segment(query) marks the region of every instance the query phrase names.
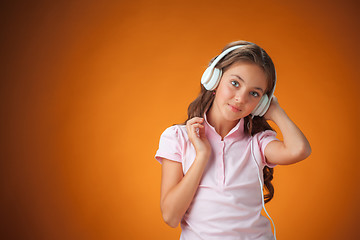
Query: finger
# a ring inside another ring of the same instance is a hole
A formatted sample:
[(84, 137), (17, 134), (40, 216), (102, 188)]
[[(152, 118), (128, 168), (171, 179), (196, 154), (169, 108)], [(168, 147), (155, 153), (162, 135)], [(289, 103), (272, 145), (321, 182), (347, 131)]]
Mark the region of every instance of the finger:
[(203, 132), (204, 126), (202, 124), (198, 123), (193, 123), (195, 124), (187, 125), (187, 130), (189, 135), (190, 135), (194, 134), (195, 136), (200, 137), (200, 131)]
[(195, 128), (195, 133), (197, 137), (200, 137), (199, 128)]
[(190, 124), (197, 123), (201, 123), (205, 120), (203, 118), (197, 117), (193, 117), (195, 118), (191, 118), (191, 119), (187, 121), (187, 125), (189, 123)]
[(203, 123), (197, 123), (199, 122), (192, 123), (190, 122), (186, 124), (187, 128), (204, 128), (204, 127)]
[(196, 130), (197, 134), (199, 130), (204, 128), (204, 126), (198, 123), (196, 123), (191, 125), (190, 124), (189, 129), (190, 131), (195, 132)]
[(198, 123), (194, 123), (196, 124), (188, 125), (187, 128), (189, 131), (194, 131), (196, 129), (200, 129), (204, 128), (204, 126)]
[(205, 126), (200, 123), (195, 123), (189, 126), (192, 126), (190, 127), (199, 128), (205, 128), (203, 127)]
[(272, 101), (276, 103), (277, 101), (278, 103), (278, 100), (276, 96), (273, 96), (272, 99)]
[(201, 122), (194, 120), (196, 119), (193, 119), (189, 120), (186, 124), (186, 126), (187, 128), (192, 127), (199, 127), (200, 124), (201, 126)]

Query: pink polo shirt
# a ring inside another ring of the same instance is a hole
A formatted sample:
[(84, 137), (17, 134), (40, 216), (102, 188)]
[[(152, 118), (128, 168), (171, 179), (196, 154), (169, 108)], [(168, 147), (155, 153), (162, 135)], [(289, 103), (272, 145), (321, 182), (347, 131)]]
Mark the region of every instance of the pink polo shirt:
[[(193, 201), (183, 217), (181, 224), (182, 231), (180, 239), (185, 240), (211, 239), (232, 240), (236, 239), (243, 240), (253, 239), (262, 240), (274, 239), (269, 220), (261, 214), (262, 206), (261, 192), (258, 177), (258, 168), (251, 154), (251, 138), (243, 133), (244, 125), (243, 119), (234, 127), (222, 141), (220, 136), (204, 118), (205, 133), (212, 147), (212, 153)], [(185, 125), (175, 125), (166, 129), (161, 136), (159, 146), (155, 158), (161, 163), (163, 158), (182, 163), (183, 172), (185, 175), (195, 159), (196, 152), (188, 137)], [(254, 153), (261, 170), (266, 165), (273, 167), (265, 162), (264, 151), (268, 143), (276, 139), (275, 131), (265, 131), (254, 135), (253, 140)], [(262, 170), (260, 176), (263, 182)]]

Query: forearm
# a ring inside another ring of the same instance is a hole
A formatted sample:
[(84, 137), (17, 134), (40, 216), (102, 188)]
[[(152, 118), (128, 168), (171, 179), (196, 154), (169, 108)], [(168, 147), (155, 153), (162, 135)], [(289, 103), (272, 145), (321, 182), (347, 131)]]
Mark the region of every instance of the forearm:
[(189, 169), (185, 175), (178, 184), (173, 187), (164, 197), (161, 202), (161, 206), (163, 217), (165, 222), (172, 227), (176, 227), (178, 225), (186, 211), (190, 205), (198, 188), (200, 182), (205, 168), (208, 160), (208, 156), (201, 155), (196, 157), (192, 165)]

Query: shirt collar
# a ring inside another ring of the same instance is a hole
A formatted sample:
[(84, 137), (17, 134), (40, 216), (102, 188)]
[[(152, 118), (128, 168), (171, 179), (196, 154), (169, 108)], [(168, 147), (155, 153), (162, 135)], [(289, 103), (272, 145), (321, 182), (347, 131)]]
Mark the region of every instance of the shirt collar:
[[(241, 118), (233, 129), (231, 129), (229, 133), (225, 136), (225, 138), (229, 137), (233, 135), (233, 136), (237, 136), (239, 137), (243, 135), (244, 129), (244, 120), (245, 119)], [(205, 112), (204, 115), (204, 121), (209, 128), (214, 133), (218, 136), (220, 137), (220, 135), (216, 132), (215, 128), (211, 125), (209, 123), (207, 119), (207, 112)]]

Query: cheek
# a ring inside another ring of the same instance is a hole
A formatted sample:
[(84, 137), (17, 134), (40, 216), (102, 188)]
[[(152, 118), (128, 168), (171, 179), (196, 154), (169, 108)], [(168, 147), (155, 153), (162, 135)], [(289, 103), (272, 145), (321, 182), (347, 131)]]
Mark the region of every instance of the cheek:
[(251, 103), (251, 108), (255, 108), (259, 103), (261, 98), (259, 98), (257, 99)]
[(259, 101), (254, 101), (251, 105), (252, 110), (253, 109), (257, 106)]
[(234, 95), (233, 90), (232, 92), (230, 88), (225, 86), (220, 86), (222, 87), (218, 89), (217, 93), (218, 97), (222, 99), (222, 100), (226, 100), (232, 98)]

